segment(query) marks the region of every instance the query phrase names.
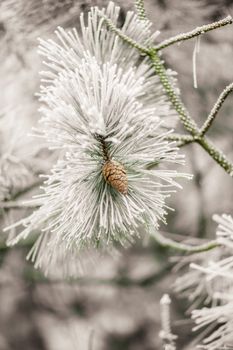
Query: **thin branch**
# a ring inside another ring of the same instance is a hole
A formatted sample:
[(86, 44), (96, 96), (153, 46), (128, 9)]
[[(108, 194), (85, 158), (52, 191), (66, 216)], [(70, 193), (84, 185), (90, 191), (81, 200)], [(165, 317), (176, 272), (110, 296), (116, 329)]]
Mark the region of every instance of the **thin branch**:
[(180, 148), (194, 142), (196, 142), (195, 139), (196, 138), (193, 138), (189, 140), (186, 140), (178, 142), (177, 146)]
[(192, 142), (194, 139), (194, 137), (190, 135), (187, 135), (177, 134), (174, 133), (169, 135), (164, 138), (168, 141), (187, 142), (185, 141), (189, 142)]
[(223, 90), (214, 106), (209, 115), (207, 119), (201, 128), (200, 133), (201, 136), (205, 135), (211, 126), (217, 115), (224, 102), (230, 93), (233, 92), (233, 83), (231, 83)]
[[(200, 135), (200, 131), (196, 123), (189, 113), (175, 89), (167, 74), (167, 72), (163, 62), (160, 57), (158, 52), (158, 48), (147, 48), (142, 46), (127, 36), (112, 23), (112, 21), (100, 12), (110, 30), (111, 30), (123, 40), (133, 47), (138, 49), (142, 53), (148, 56), (151, 60), (153, 66), (168, 97), (174, 108), (179, 115), (180, 121), (193, 138), (179, 141), (179, 147), (192, 142), (197, 142), (227, 173), (233, 176), (233, 164), (229, 161), (227, 159), (223, 153), (217, 149), (214, 145), (209, 142), (209, 140)], [(198, 35), (223, 26), (232, 23), (232, 18), (229, 16), (220, 21), (200, 27), (193, 31), (176, 37), (176, 41), (187, 40)], [(173, 43), (175, 40), (169, 41), (168, 42)]]
[(139, 50), (142, 54), (147, 55), (148, 55), (149, 51), (149, 49), (143, 46), (137, 42), (133, 39), (124, 34), (120, 29), (118, 29), (112, 21), (100, 11), (99, 12), (100, 16), (103, 18), (108, 28), (123, 40), (131, 46)]
[(135, 0), (135, 7), (137, 11), (138, 17), (141, 20), (147, 20), (144, 4), (144, 0)]
[(196, 140), (194, 136), (189, 135), (175, 134), (175, 133), (167, 136), (166, 139), (168, 141), (177, 141), (177, 145), (179, 148), (191, 143), (196, 142)]
[(220, 151), (206, 138), (200, 135), (200, 130), (195, 122), (189, 114), (180, 97), (176, 92), (167, 74), (167, 72), (161, 59), (155, 49), (151, 49), (149, 57), (150, 57), (156, 73), (160, 79), (161, 84), (162, 84), (167, 95), (173, 106), (179, 115), (180, 120), (185, 128), (191, 135), (193, 139), (181, 141), (180, 147), (190, 142), (195, 142), (199, 144), (230, 176), (233, 176), (233, 164), (228, 160), (224, 154)]
[(189, 32), (181, 34), (175, 36), (165, 40), (159, 44), (154, 47), (157, 51), (179, 42), (188, 40), (210, 31), (224, 26), (233, 23), (232, 17), (231, 16), (227, 16), (227, 17), (219, 21), (199, 27)]
[(189, 253), (193, 253), (209, 251), (221, 245), (215, 240), (209, 241), (209, 242), (198, 245), (190, 245), (179, 242), (177, 242), (173, 240), (163, 236), (160, 232), (153, 230), (152, 232), (150, 229), (150, 233), (155, 240), (162, 246), (166, 248), (169, 248), (183, 252)]
[(198, 128), (194, 120), (192, 119), (183, 103), (180, 97), (175, 91), (174, 87), (169, 78), (167, 74), (167, 72), (162, 61), (157, 52), (155, 49), (151, 49), (149, 53), (149, 56), (151, 60), (154, 67), (156, 73), (160, 79), (160, 81), (164, 88), (166, 93), (174, 108), (177, 112), (179, 114), (180, 120), (184, 126), (187, 131), (192, 135), (195, 136), (197, 133)]
[(202, 137), (202, 138), (195, 140), (219, 165), (232, 177), (233, 177), (233, 164), (227, 159), (225, 155), (222, 151), (217, 149), (207, 138)]

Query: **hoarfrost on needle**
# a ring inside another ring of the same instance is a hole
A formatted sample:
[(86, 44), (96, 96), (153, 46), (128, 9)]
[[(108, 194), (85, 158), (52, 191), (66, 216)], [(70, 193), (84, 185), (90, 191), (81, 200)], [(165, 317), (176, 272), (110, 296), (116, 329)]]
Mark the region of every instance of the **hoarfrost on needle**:
[[(108, 31), (96, 7), (89, 14), (87, 28), (81, 16), (82, 37), (80, 38), (75, 30), (67, 33), (59, 28), (58, 35), (61, 45), (52, 41), (42, 42), (41, 51), (47, 56), (51, 70), (43, 73), (45, 85), (41, 87), (41, 101), (45, 104), (41, 109), (41, 134), (50, 144), (51, 148), (61, 149), (60, 159), (54, 166), (44, 183), (43, 193), (32, 200), (34, 204), (38, 203), (40, 208), (16, 224), (25, 226), (21, 233), (10, 243), (14, 244), (34, 231), (40, 231), (38, 239), (29, 255), (38, 267), (43, 267), (47, 271), (61, 263), (65, 274), (78, 273), (75, 266), (79, 263), (81, 251), (88, 251), (95, 248), (101, 251), (113, 247), (116, 242), (126, 246), (132, 243), (136, 237), (140, 236), (141, 232), (150, 228), (158, 229), (160, 220), (165, 222), (167, 208), (165, 200), (179, 185), (175, 179), (189, 176), (174, 170), (167, 169), (167, 163), (183, 163), (183, 156), (178, 154), (178, 150), (173, 143), (169, 143), (166, 138), (169, 133), (164, 126), (173, 115), (167, 103), (156, 77), (152, 76), (152, 70), (146, 59), (140, 61), (138, 53), (119, 41), (115, 34)], [(127, 193), (121, 193), (105, 179), (102, 172), (106, 159), (120, 165), (127, 175)], [(141, 22), (130, 12), (123, 26), (124, 30), (136, 39), (142, 40), (148, 36), (149, 23), (143, 32)], [(111, 3), (105, 12), (116, 23), (120, 10)]]
[[(229, 215), (224, 214), (222, 215), (214, 215), (214, 220), (219, 224), (217, 230), (216, 236), (221, 246), (212, 251), (203, 254), (199, 254), (199, 259), (198, 263), (190, 263), (191, 271), (182, 276), (177, 286), (179, 286), (179, 292), (186, 289), (186, 293), (190, 292), (190, 288), (195, 290), (191, 294), (196, 303), (195, 308), (202, 300), (207, 305), (211, 303), (209, 307), (204, 307), (192, 311), (192, 317), (196, 324), (193, 330), (197, 330), (203, 327), (209, 327), (209, 334), (204, 337), (201, 348), (209, 350), (226, 349), (231, 349), (233, 345), (233, 285), (233, 267), (232, 248), (233, 226), (233, 218)], [(182, 281), (187, 281), (182, 285)]]

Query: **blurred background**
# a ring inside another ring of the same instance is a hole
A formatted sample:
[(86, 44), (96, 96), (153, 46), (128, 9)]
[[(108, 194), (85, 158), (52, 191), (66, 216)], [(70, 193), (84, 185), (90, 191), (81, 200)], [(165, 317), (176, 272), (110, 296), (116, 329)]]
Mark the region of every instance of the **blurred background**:
[[(30, 248), (30, 242), (10, 249), (5, 246), (6, 234), (1, 231), (0, 244), (0, 350), (143, 350), (153, 350), (162, 349), (159, 333), (161, 327), (159, 301), (164, 293), (170, 293), (172, 300), (171, 312), (172, 330), (178, 335), (177, 350), (190, 350), (194, 348), (196, 335), (191, 332), (192, 324), (186, 312), (189, 303), (174, 292), (173, 283), (178, 275), (173, 268), (174, 252), (161, 248), (153, 241), (141, 243), (122, 253), (119, 258), (104, 258), (90, 274), (68, 282), (46, 279), (24, 259)], [(48, 172), (54, 156), (41, 148), (38, 140), (26, 136), (39, 119), (38, 102), (35, 93), (39, 91), (39, 72), (43, 66), (37, 52), (37, 37), (50, 38), (58, 25), (68, 28), (74, 26), (79, 27), (79, 14), (94, 5), (105, 6), (109, 1), (47, 0), (0, 0), (0, 143), (0, 201), (22, 200), (34, 194), (40, 181), (38, 174)], [(214, 237), (215, 227), (211, 217), (215, 213), (233, 213), (233, 191), (232, 180), (198, 145), (187, 145), (182, 150), (186, 154), (187, 164), (184, 170), (194, 174), (194, 181), (183, 182), (183, 188), (169, 204), (176, 209), (168, 217), (168, 225), (160, 229), (177, 240)], [(168, 66), (177, 71), (180, 89), (185, 103), (198, 124), (202, 124), (223, 88), (233, 80), (233, 26), (228, 26), (202, 36), (197, 61), (197, 73), (198, 89), (193, 88), (192, 57), (196, 39), (164, 49), (164, 58)], [(161, 30), (159, 41), (198, 26), (221, 19), (229, 14), (233, 15), (233, 4), (231, 0), (146, 0), (145, 5), (155, 30)], [(233, 161), (233, 95), (225, 103), (208, 135)], [(25, 209), (9, 208), (0, 204), (0, 228), (27, 214)], [(133, 1), (119, 0), (118, 4), (122, 6), (122, 19), (126, 11), (133, 8)]]

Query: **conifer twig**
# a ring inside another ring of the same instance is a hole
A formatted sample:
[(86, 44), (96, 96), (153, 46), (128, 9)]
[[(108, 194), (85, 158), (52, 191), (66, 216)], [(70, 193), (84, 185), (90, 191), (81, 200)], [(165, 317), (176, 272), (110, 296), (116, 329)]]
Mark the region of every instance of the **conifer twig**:
[(201, 136), (205, 135), (211, 126), (217, 115), (224, 102), (230, 93), (233, 92), (233, 83), (231, 83), (223, 90), (214, 106), (202, 127), (201, 126), (200, 134)]
[(144, 0), (135, 0), (135, 7), (137, 11), (139, 19), (144, 20), (146, 20), (147, 19), (144, 5)]
[(227, 16), (227, 17), (219, 21), (205, 25), (198, 27), (193, 30), (189, 32), (180, 34), (165, 40), (159, 44), (154, 47), (158, 51), (163, 49), (169, 46), (179, 42), (188, 40), (210, 31), (224, 26), (233, 23), (232, 17), (231, 16)]
[(188, 143), (193, 142), (197, 142), (226, 172), (232, 176), (233, 176), (233, 164), (227, 160), (226, 156), (213, 145), (210, 141), (200, 134), (200, 131), (198, 127), (187, 111), (183, 103), (180, 98), (180, 96), (176, 93), (174, 88), (168, 77), (166, 70), (163, 63), (156, 50), (152, 48), (150, 55), (153, 64), (155, 69), (156, 74), (158, 75), (166, 93), (170, 100), (173, 106), (179, 115), (181, 121), (185, 128), (193, 137), (193, 141), (189, 139)]
[[(100, 13), (110, 30), (112, 31), (131, 46), (139, 50), (143, 54), (150, 58), (156, 74), (157, 74), (164, 89), (173, 107), (178, 113), (180, 120), (184, 127), (190, 134), (193, 138), (179, 140), (179, 147), (192, 142), (196, 142), (231, 176), (233, 176), (233, 165), (226, 157), (223, 152), (219, 150), (202, 135), (199, 128), (194, 120), (190, 115), (183, 102), (169, 78), (167, 71), (161, 58), (158, 51), (158, 47), (147, 48), (136, 42), (131, 38), (124, 34), (121, 30), (116, 27), (112, 21), (101, 13)], [(205, 26), (199, 27), (188, 35), (185, 39), (186, 40), (203, 33), (232, 23), (232, 18), (229, 16), (224, 19)]]
[(190, 135), (176, 134), (175, 133), (167, 136), (166, 139), (168, 141), (177, 141), (178, 143), (178, 147), (182, 147), (183, 146), (191, 143), (196, 141), (196, 139), (195, 137)]
[(149, 50), (148, 48), (143, 46), (137, 42), (133, 39), (124, 34), (120, 29), (118, 29), (112, 21), (100, 11), (99, 13), (100, 15), (104, 20), (109, 29), (122, 39), (122, 40), (126, 42), (131, 46), (137, 49), (143, 54), (147, 55), (149, 54)]

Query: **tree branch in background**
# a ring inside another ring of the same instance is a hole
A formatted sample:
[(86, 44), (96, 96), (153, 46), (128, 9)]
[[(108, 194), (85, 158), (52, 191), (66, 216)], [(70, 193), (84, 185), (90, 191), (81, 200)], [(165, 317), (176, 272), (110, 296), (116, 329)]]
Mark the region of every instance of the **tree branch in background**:
[(179, 242), (177, 242), (171, 239), (166, 237), (162, 234), (159, 232), (154, 230), (150, 230), (150, 233), (153, 238), (162, 246), (166, 248), (171, 248), (171, 249), (183, 252), (191, 253), (195, 253), (208, 251), (220, 246), (219, 242), (216, 240), (209, 241), (205, 243), (198, 245), (192, 245), (186, 244)]

